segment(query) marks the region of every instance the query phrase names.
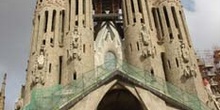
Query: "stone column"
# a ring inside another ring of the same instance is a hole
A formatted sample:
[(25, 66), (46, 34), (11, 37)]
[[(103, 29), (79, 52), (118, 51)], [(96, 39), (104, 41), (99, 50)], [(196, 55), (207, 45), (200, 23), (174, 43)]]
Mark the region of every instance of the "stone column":
[[(65, 71), (62, 77), (62, 79), (64, 82), (64, 84), (67, 84), (73, 81), (74, 80), (76, 80), (87, 72), (94, 69), (94, 46), (93, 29), (90, 27), (93, 27), (93, 18), (91, 12), (92, 5), (91, 0), (85, 0), (85, 2), (84, 2), (81, 0), (79, 0), (78, 3), (78, 9), (75, 8), (77, 8), (76, 5), (74, 5), (73, 10), (78, 10), (78, 26), (75, 26), (69, 31), (65, 40), (65, 53), (64, 64), (64, 71)], [(83, 9), (85, 9), (85, 13), (83, 13)]]
[[(169, 22), (171, 26), (165, 26), (166, 30), (165, 37), (164, 35), (165, 59), (165, 63), (167, 64), (165, 68), (167, 68), (165, 72), (166, 80), (171, 83), (190, 93), (197, 94), (200, 99), (204, 101), (207, 97), (205, 93), (205, 91), (201, 82), (202, 82), (201, 75), (199, 72), (198, 68), (194, 51), (188, 44), (189, 41), (186, 39), (190, 37), (186, 34), (183, 34), (183, 29), (187, 25), (181, 25), (179, 21), (184, 21), (184, 20), (177, 16), (177, 18), (174, 18), (176, 13), (173, 11), (172, 7), (175, 7), (176, 10), (181, 10), (182, 8), (179, 2), (172, 1), (168, 1), (161, 3), (161, 7), (162, 6), (165, 6), (167, 11), (167, 16), (163, 7), (163, 18), (162, 16), (163, 22)], [(183, 35), (183, 38), (179, 37), (180, 35), (182, 36)], [(168, 19), (165, 17), (168, 16)]]

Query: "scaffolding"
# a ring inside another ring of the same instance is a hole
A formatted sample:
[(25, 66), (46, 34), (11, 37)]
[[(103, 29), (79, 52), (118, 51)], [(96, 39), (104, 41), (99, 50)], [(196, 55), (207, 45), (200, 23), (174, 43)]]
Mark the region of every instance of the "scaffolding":
[(43, 89), (34, 89), (32, 93), (31, 98), (30, 104), (23, 108), (23, 110), (64, 110), (68, 109), (79, 101), (84, 97), (101, 86), (107, 81), (114, 79), (115, 76), (119, 76), (124, 78), (145, 89), (151, 92), (160, 97), (167, 102), (174, 103), (181, 108), (192, 110), (210, 110), (195, 94), (191, 94), (177, 87), (161, 78), (154, 76), (148, 71), (145, 71), (129, 64), (126, 62), (121, 61), (115, 62), (117, 66), (112, 70), (106, 69), (104, 65), (116, 65), (111, 62), (108, 62), (98, 67), (93, 70), (83, 74), (82, 76), (65, 86), (57, 85), (49, 88)]

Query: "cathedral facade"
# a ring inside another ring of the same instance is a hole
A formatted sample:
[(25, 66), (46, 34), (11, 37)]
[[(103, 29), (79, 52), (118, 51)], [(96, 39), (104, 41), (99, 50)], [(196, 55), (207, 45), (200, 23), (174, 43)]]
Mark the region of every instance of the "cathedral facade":
[(186, 22), (182, 6), (180, 0), (37, 0), (36, 8), (34, 13), (32, 37), (31, 49), (28, 62), (26, 82), (22, 89), (21, 96), (16, 105), (16, 109), (33, 110), (94, 110), (193, 110), (209, 110), (205, 103), (208, 99), (207, 94), (202, 84), (202, 79), (198, 68), (194, 50), (192, 44)]

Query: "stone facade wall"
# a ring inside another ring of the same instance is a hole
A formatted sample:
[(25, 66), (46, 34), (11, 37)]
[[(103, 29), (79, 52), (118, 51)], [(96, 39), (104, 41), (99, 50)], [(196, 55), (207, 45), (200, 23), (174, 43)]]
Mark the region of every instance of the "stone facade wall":
[[(184, 13), (180, 1), (176, 0), (121, 0), (121, 6), (123, 14), (123, 36), (117, 38), (123, 38), (120, 42), (120, 48), (112, 48), (116, 51), (122, 50), (119, 53), (121, 60), (125, 61), (132, 65), (150, 72), (154, 76), (160, 77), (165, 80), (179, 87), (192, 93), (196, 93), (204, 101), (206, 101), (207, 96), (203, 87), (201, 78), (196, 63), (195, 53), (193, 49), (186, 23)], [(105, 52), (100, 52), (100, 50), (96, 50), (98, 46), (95, 43), (94, 38), (101, 38), (104, 36), (94, 36), (94, 32), (93, 5), (92, 0), (38, 0), (37, 3), (33, 21), (33, 25), (32, 44), (28, 64), (26, 82), (24, 92), (22, 107), (30, 103), (31, 91), (35, 88), (46, 88), (50, 86), (60, 84), (65, 85), (75, 80), (84, 73), (93, 69), (96, 67), (95, 60), (96, 51), (105, 54)], [(155, 102), (160, 103), (165, 107), (165, 102), (159, 99), (155, 99)], [(153, 105), (148, 105), (155, 109), (159, 110)], [(145, 97), (145, 90), (142, 95)], [(104, 51), (108, 51), (106, 46)], [(88, 97), (97, 97), (89, 95)]]

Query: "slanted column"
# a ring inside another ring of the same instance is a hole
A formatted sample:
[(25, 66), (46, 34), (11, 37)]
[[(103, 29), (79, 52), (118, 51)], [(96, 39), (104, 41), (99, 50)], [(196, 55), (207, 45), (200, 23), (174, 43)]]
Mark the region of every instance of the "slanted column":
[(39, 35), (38, 37), (39, 31), (39, 27), (40, 19), (40, 15), (36, 16), (36, 17), (34, 21), (34, 27), (32, 40), (32, 44), (31, 49), (32, 47), (31, 51), (31, 54), (36, 52), (37, 43), (38, 39)]
[(42, 44), (42, 40), (44, 32), (44, 27), (45, 23), (44, 25), (45, 21), (45, 13), (43, 12), (44, 13), (40, 15), (40, 19), (39, 28), (39, 35), (37, 43), (38, 45), (37, 46), (37, 50), (41, 49), (40, 48), (40, 45), (38, 44)]
[(128, 16), (126, 4), (126, 0), (122, 0), (122, 5), (123, 9), (122, 7), (123, 11), (122, 9), (123, 13), (123, 18), (124, 22), (123, 22), (125, 27), (126, 26), (128, 25)]
[(151, 66), (151, 60), (153, 56), (153, 51), (151, 37), (152, 37), (150, 33), (151, 32), (148, 22), (143, 22), (143, 15), (146, 14), (145, 16), (145, 20), (148, 20), (146, 19), (147, 15), (147, 11), (146, 6), (142, 6), (147, 4), (143, 2), (145, 1), (135, 0), (128, 0), (126, 1), (127, 5), (125, 6), (127, 10), (128, 9), (127, 13), (129, 22), (125, 29), (124, 28), (125, 42), (125, 57), (128, 63), (141, 69), (146, 69), (151, 70), (149, 69)]
[(133, 22), (140, 23), (141, 12), (140, 14), (139, 9), (138, 0), (132, 0), (133, 4), (134, 12), (133, 11), (134, 18), (132, 18), (136, 20)]
[(60, 19), (59, 14), (60, 14), (59, 11), (56, 11), (55, 22), (54, 26), (55, 26), (54, 32), (55, 36), (54, 34), (55, 37), (54, 42), (55, 40), (55, 45), (59, 46), (59, 31), (60, 33), (59, 28)]
[(93, 23), (92, 10), (92, 0), (75, 0), (75, 5), (72, 7), (75, 13), (74, 15), (77, 19), (75, 23), (75, 26), (71, 28), (71, 29), (67, 34), (65, 38), (65, 53), (63, 62), (63, 67), (65, 67), (63, 71), (64, 73), (61, 78), (63, 82), (63, 84), (67, 84), (73, 81), (74, 80), (78, 80), (78, 78), (82, 76), (87, 72), (93, 69), (94, 69), (94, 44), (93, 29), (91, 28)]
[(92, 0), (88, 0), (90, 1), (89, 4), (89, 10), (90, 8), (89, 13), (89, 26), (92, 31), (93, 29), (93, 9)]
[(85, 3), (86, 3), (84, 8), (85, 10), (85, 16), (84, 14), (85, 18), (85, 21), (86, 27), (90, 27), (90, 18), (91, 20), (90, 12), (91, 14), (90, 4), (91, 0), (86, 0)]
[(70, 20), (71, 18), (70, 23), (70, 30), (72, 30), (74, 28), (76, 19), (76, 12), (75, 14), (76, 10), (75, 8), (76, 2), (75, 0), (70, 0), (71, 4), (69, 4), (70, 6)]
[(83, 12), (83, 7), (84, 3), (83, 5), (83, 0), (79, 0), (78, 3), (79, 1), (78, 6), (78, 14), (79, 12), (78, 17), (78, 21), (79, 27), (83, 27), (83, 15), (84, 17)]
[[(180, 2), (172, 1), (165, 1), (161, 4), (163, 12), (164, 13), (160, 13), (164, 16), (162, 18), (165, 23), (164, 27), (165, 31), (164, 42), (165, 53), (164, 58), (167, 65), (163, 68), (166, 68), (165, 74), (166, 78), (167, 81), (171, 83), (176, 85), (182, 89), (185, 90), (190, 93), (197, 94), (200, 99), (204, 101), (207, 97), (207, 93), (206, 95), (205, 92), (204, 88), (200, 88), (203, 86), (201, 82), (202, 82), (201, 75), (199, 72), (199, 68), (198, 68), (196, 59), (194, 51), (190, 46), (188, 43), (189, 42), (187, 38), (190, 36), (186, 34), (184, 29), (188, 26), (183, 23), (179, 23), (179, 21), (183, 21), (186, 20), (181, 17), (182, 12), (178, 14), (176, 14), (176, 10), (182, 10), (181, 4), (178, 3)], [(189, 100), (187, 96), (185, 100)], [(174, 8), (174, 7), (178, 7), (179, 8)]]
[(47, 25), (47, 32), (51, 32), (52, 20), (53, 17), (52, 16), (53, 11), (51, 10), (49, 10), (48, 13), (48, 19), (47, 17), (48, 21), (46, 25)]
[(186, 22), (185, 15), (183, 12), (183, 9), (180, 9), (179, 12), (178, 17), (179, 15), (180, 21), (182, 24), (181, 24), (184, 31), (183, 34), (184, 32), (186, 37), (184, 38), (187, 40), (187, 44), (191, 47), (192, 47), (192, 41), (191, 41), (188, 29)]
[(126, 0), (127, 6), (127, 12), (129, 24), (131, 24), (132, 26), (133, 22), (133, 14), (131, 6), (131, 0)]

